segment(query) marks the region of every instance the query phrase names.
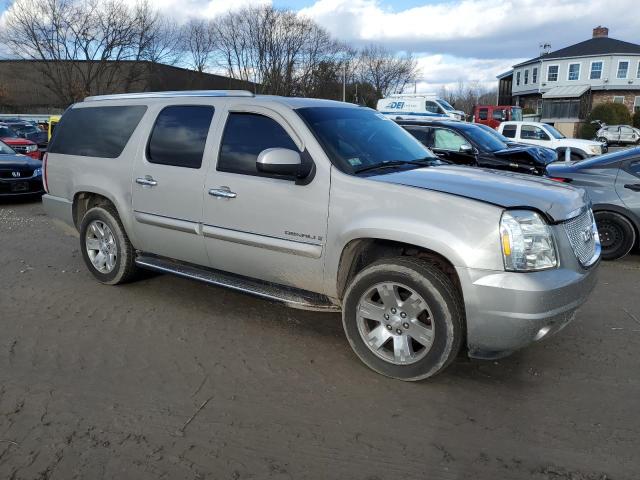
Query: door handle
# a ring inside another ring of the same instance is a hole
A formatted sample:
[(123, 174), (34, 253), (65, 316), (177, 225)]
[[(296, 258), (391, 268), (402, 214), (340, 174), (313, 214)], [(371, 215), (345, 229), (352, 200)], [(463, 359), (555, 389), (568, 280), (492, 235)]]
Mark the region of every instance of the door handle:
[(212, 196), (221, 198), (230, 199), (236, 198), (237, 194), (234, 192), (230, 191), (229, 187), (224, 186), (216, 189), (209, 189), (208, 193)]
[(624, 187), (633, 191), (640, 192), (640, 184), (625, 184)]
[(136, 178), (136, 183), (140, 185), (152, 187), (156, 186), (158, 183), (157, 181), (153, 179), (154, 178), (149, 175), (144, 176), (146, 177), (140, 177)]

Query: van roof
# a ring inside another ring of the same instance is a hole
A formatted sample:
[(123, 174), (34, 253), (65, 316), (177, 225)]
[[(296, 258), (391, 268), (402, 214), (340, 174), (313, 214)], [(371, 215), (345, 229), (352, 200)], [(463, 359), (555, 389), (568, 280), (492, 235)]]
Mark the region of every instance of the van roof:
[(350, 103), (332, 100), (317, 99), (298, 97), (285, 97), (270, 95), (256, 95), (251, 92), (243, 90), (188, 90), (186, 91), (169, 91), (114, 94), (86, 97), (84, 102), (156, 99), (164, 99), (194, 97), (222, 97), (253, 98), (264, 101), (273, 101), (287, 105), (292, 108), (317, 107), (349, 107), (358, 108), (361, 106)]

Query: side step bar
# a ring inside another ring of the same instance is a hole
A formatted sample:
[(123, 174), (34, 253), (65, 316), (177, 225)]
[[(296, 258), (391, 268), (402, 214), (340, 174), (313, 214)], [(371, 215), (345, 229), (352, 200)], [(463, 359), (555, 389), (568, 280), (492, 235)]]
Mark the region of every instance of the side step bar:
[(168, 273), (214, 285), (224, 287), (274, 301), (281, 302), (292, 308), (317, 311), (340, 311), (340, 306), (331, 302), (329, 298), (323, 295), (291, 287), (283, 286), (225, 272), (154, 256), (141, 254), (136, 258), (135, 262), (139, 267), (164, 273)]

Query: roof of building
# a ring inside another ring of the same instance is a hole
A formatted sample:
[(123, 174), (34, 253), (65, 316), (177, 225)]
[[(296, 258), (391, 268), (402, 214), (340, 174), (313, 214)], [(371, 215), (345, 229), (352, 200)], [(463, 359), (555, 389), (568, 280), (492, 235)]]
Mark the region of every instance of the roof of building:
[(563, 58), (569, 58), (601, 55), (624, 54), (635, 54), (640, 55), (640, 45), (607, 37), (596, 37), (558, 50), (529, 60), (513, 66), (514, 68), (543, 60)]

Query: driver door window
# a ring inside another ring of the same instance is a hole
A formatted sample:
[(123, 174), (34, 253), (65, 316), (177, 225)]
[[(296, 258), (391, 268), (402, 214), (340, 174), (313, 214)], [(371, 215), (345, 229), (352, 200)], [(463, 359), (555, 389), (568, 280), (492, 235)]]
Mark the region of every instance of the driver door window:
[(434, 138), (434, 147), (435, 149), (452, 151), (456, 152), (460, 151), (460, 147), (464, 145), (469, 145), (466, 139), (460, 135), (450, 130), (440, 128), (436, 128)]
[(521, 128), (521, 139), (540, 140), (544, 140), (548, 141), (550, 139), (547, 133), (539, 127), (535, 126), (527, 125), (523, 125)]
[(256, 165), (258, 155), (264, 150), (270, 148), (283, 148), (298, 151), (298, 147), (280, 124), (267, 116), (251, 113), (230, 113), (226, 123), (220, 150), (217, 167), (218, 171), (248, 175), (261, 176), (273, 176), (258, 171)]
[(436, 103), (432, 101), (426, 101), (425, 106), (426, 111), (437, 114), (440, 113), (440, 108), (437, 103)]

